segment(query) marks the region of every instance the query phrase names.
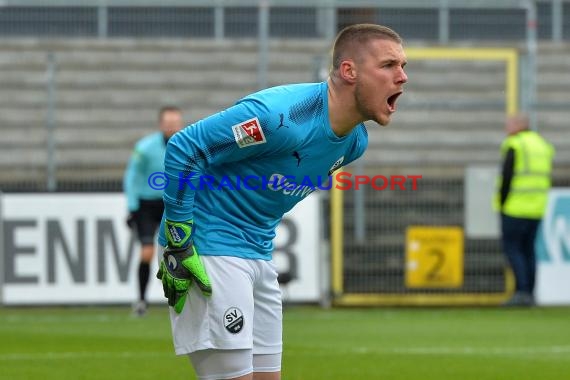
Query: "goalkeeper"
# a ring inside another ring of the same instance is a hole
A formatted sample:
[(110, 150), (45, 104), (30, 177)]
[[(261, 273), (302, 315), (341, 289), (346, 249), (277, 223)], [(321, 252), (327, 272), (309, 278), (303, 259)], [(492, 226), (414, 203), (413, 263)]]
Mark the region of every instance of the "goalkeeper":
[[(201, 120), (172, 137), (168, 144), (165, 159), (165, 172), (170, 181), (163, 194), (165, 208), (158, 241), (165, 249), (157, 277), (161, 279), (165, 295), (168, 299), (175, 350), (178, 355), (188, 354), (199, 379), (280, 380), (282, 348), (282, 307), (276, 269), (271, 259), (276, 228), (283, 215), (311, 191), (291, 191), (308, 178), (314, 184), (341, 166), (351, 163), (365, 152), (368, 139), (364, 121), (373, 120), (382, 125), (387, 125), (396, 109), (396, 101), (407, 81), (404, 67), (406, 60), (400, 37), (389, 28), (371, 24), (360, 24), (348, 27), (339, 33), (334, 45), (332, 70), (326, 82), (286, 85), (272, 88), (247, 96), (228, 109)], [(207, 187), (202, 180), (206, 176), (211, 180)], [(247, 178), (246, 183), (240, 183), (237, 178)]]

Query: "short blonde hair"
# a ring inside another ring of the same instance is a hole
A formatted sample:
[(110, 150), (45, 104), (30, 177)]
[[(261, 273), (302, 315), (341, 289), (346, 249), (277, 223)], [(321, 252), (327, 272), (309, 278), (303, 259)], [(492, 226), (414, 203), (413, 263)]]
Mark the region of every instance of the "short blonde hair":
[(354, 51), (353, 48), (358, 48), (363, 45), (374, 39), (387, 39), (402, 44), (403, 42), (402, 38), (393, 30), (386, 26), (374, 24), (355, 24), (347, 27), (340, 31), (337, 36), (333, 46), (332, 63), (332, 69), (335, 70), (339, 68), (342, 61), (347, 58), (346, 55)]

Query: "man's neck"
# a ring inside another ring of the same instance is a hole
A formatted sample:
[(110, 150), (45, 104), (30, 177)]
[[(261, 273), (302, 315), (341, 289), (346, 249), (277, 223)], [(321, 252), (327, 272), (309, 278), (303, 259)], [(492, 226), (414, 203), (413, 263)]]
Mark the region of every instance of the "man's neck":
[(336, 136), (342, 137), (349, 134), (355, 127), (357, 125), (363, 121), (360, 114), (356, 110), (354, 102), (354, 97), (348, 86), (343, 84), (340, 84), (338, 79), (331, 75), (328, 80), (328, 101), (329, 119), (331, 127)]

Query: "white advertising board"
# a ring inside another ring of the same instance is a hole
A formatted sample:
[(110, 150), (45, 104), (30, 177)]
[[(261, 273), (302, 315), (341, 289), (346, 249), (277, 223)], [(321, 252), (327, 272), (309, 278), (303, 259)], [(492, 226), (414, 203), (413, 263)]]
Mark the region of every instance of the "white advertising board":
[[(126, 201), (121, 193), (57, 193), (53, 194), (6, 194), (2, 196), (2, 243), (1, 247), (3, 271), (0, 300), (7, 305), (54, 304), (98, 304), (129, 303), (135, 300), (137, 293), (137, 275), (139, 246), (125, 223), (126, 211)], [(310, 196), (288, 213), (277, 231), (274, 258), (279, 271), (289, 271), (294, 277), (287, 287), (287, 301), (317, 302), (320, 296), (318, 263), (319, 259), (320, 231), (319, 196)], [(157, 261), (153, 260), (147, 298), (151, 302), (165, 302), (160, 281), (153, 277), (157, 269)]]
[(537, 273), (535, 294), (537, 303), (541, 305), (570, 305), (570, 189), (552, 189), (550, 193), (546, 212), (538, 231), (536, 242), (537, 266)]

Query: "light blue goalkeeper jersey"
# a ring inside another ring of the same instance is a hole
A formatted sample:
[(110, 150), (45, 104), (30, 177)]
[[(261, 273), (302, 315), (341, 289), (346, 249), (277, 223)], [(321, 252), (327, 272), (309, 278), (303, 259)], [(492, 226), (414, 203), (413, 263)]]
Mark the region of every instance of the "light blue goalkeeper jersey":
[(163, 132), (156, 132), (142, 138), (136, 143), (128, 163), (123, 179), (123, 188), (127, 198), (128, 211), (135, 211), (139, 209), (139, 200), (158, 200), (162, 199), (162, 190), (158, 190), (148, 185), (149, 177), (154, 173), (162, 173), (164, 169), (164, 161), (166, 146)]
[[(173, 136), (168, 144), (165, 160), (165, 172), (170, 182), (164, 193), (165, 217), (173, 221), (194, 221), (193, 241), (200, 255), (218, 255), (270, 260), (276, 228), (285, 213), (318, 187), (326, 188), (326, 180), (334, 170), (355, 160), (365, 152), (368, 140), (365, 126), (359, 123), (348, 136), (338, 137), (332, 132), (328, 116), (327, 83), (316, 83), (285, 85), (264, 90), (243, 98), (232, 107), (199, 121)], [(159, 243), (165, 246), (164, 226), (159, 231)]]

